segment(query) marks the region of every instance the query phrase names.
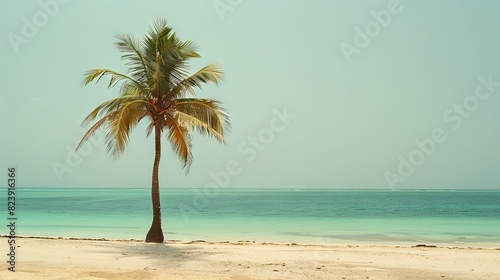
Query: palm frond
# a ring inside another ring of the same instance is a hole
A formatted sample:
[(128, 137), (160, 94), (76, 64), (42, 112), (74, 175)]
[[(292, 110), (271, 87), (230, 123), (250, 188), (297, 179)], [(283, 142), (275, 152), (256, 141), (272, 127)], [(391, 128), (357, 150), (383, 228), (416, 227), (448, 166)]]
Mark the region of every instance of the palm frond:
[(130, 77), (124, 74), (108, 69), (94, 69), (86, 72), (83, 77), (82, 86), (85, 86), (97, 78), (96, 82), (97, 84), (100, 80), (100, 79), (106, 75), (110, 75), (111, 76), (110, 81), (108, 85), (108, 88), (114, 87), (117, 83), (123, 80), (128, 80), (136, 84), (140, 87), (141, 85), (136, 81)]
[(106, 141), (108, 149), (108, 153), (112, 154), (114, 158), (118, 157), (124, 152), (125, 148), (128, 143), (131, 131), (146, 115), (146, 113), (144, 101), (139, 100), (126, 103), (119, 111), (116, 111), (109, 120), (109, 129), (106, 137)]
[(115, 44), (120, 52), (124, 53), (121, 59), (127, 61), (126, 65), (129, 66), (129, 74), (142, 84), (147, 83), (149, 77), (149, 73), (153, 71), (147, 63), (143, 54), (139, 40), (135, 36), (128, 34), (121, 34), (114, 36), (119, 40)]
[(200, 58), (201, 58), (201, 56), (198, 52), (198, 46), (194, 41), (190, 40), (187, 40), (183, 42), (180, 42), (179, 48), (183, 59)]
[(168, 37), (171, 34), (172, 28), (168, 26), (166, 20), (161, 18), (157, 18), (159, 19), (155, 19), (149, 29), (148, 34), (144, 37), (143, 42), (144, 52), (150, 61), (154, 62), (159, 54), (159, 43), (164, 40), (160, 38)]
[(227, 112), (218, 101), (207, 99), (189, 98), (187, 99), (177, 99), (175, 102), (175, 106), (178, 117), (180, 123), (189, 128), (196, 128), (200, 134), (205, 135), (212, 136), (219, 140), (223, 144), (225, 133), (230, 130), (230, 120)]
[(178, 123), (176, 119), (172, 116), (170, 114), (166, 114), (166, 120), (168, 131), (167, 138), (171, 144), (172, 148), (179, 158), (183, 165), (183, 169), (184, 168), (188, 174), (193, 158), (191, 152), (191, 137), (187, 128)]
[(148, 138), (151, 134), (153, 131), (155, 126), (154, 126), (155, 124), (153, 120), (149, 123), (149, 124), (146, 129), (146, 138)]
[(107, 126), (106, 142), (108, 147), (108, 153), (110, 153), (116, 158), (123, 152), (128, 141), (130, 132), (144, 116), (146, 116), (151, 109), (151, 104), (141, 96), (129, 95), (131, 96), (123, 96), (104, 102), (91, 112), (85, 119), (82, 124), (83, 125), (87, 124), (98, 116), (101, 115), (105, 115), (89, 129), (80, 142), (77, 148), (78, 149), (94, 134), (97, 129)]
[(127, 103), (140, 100), (146, 103), (146, 99), (143, 96), (132, 94), (137, 92), (132, 90), (128, 92), (129, 94), (125, 93), (121, 96), (104, 102), (94, 109), (84, 120), (81, 125), (84, 126), (98, 117), (104, 115), (109, 114), (119, 109), (127, 104)]
[(105, 116), (95, 123), (86, 133), (81, 140), (77, 146), (75, 150), (77, 150), (81, 148), (88, 140), (90, 138), (94, 135), (96, 131), (104, 125), (105, 125), (108, 120), (112, 117), (112, 114)]
[(120, 104), (124, 102), (123, 97), (118, 97), (104, 102), (94, 109), (84, 120), (81, 125), (84, 126), (91, 122), (92, 121), (96, 118), (101, 115), (112, 113), (116, 107), (120, 106)]
[(186, 92), (188, 92), (195, 96), (195, 88), (202, 89), (203, 84), (212, 83), (218, 84), (223, 78), (223, 71), (221, 67), (217, 64), (211, 64), (202, 68), (195, 73), (179, 82), (170, 92), (169, 97), (172, 98), (176, 98), (182, 96)]

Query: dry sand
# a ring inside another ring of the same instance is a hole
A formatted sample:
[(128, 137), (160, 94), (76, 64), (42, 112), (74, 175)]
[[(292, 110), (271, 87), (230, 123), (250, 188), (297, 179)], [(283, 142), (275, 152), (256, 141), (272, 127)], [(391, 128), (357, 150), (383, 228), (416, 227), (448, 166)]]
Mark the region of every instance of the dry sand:
[[(3, 261), (0, 266), (0, 279), (228, 279), (239, 280), (262, 279), (444, 279), (500, 279), (500, 249), (496, 248), (407, 247), (391, 246), (357, 246), (345, 245), (333, 246), (278, 244), (257, 244), (250, 242), (219, 243), (170, 241), (166, 244), (148, 244), (138, 241), (112, 241), (24, 238), (18, 238), (16, 273), (8, 270), (9, 264)], [(1, 238), (0, 250), (8, 253), (7, 238)]]

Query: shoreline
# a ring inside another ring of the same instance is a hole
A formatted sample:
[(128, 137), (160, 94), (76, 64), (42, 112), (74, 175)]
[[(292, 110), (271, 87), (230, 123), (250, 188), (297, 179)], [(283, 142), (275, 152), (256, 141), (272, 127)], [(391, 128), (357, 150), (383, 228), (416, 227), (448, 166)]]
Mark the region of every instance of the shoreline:
[[(500, 250), (500, 244), (486, 243), (473, 243), (464, 244), (438, 243), (400, 242), (361, 241), (349, 242), (329, 242), (328, 244), (322, 243), (281, 242), (263, 242), (251, 240), (245, 240), (231, 241), (227, 240), (223, 241), (216, 241), (199, 239), (193, 240), (186, 240), (170, 239), (163, 242), (164, 245), (173, 244), (196, 244), (219, 245), (264, 245), (287, 246), (323, 247), (330, 247), (334, 248), (343, 247), (383, 247), (406, 248), (436, 248), (459, 249), (484, 250)], [(17, 235), (15, 239), (29, 239), (52, 240), (64, 240), (87, 241), (118, 242), (134, 242), (148, 244), (155, 244), (153, 243), (147, 243), (139, 239), (126, 239), (74, 237), (34, 236), (27, 236)], [(9, 238), (10, 235), (0, 234), (0, 238)]]
[[(341, 244), (323, 245), (288, 243), (259, 243), (251, 241), (231, 241), (213, 242), (201, 240), (188, 241), (170, 240), (164, 243), (146, 243), (141, 240), (130, 240), (86, 239), (50, 237), (20, 237), (16, 238), (16, 272), (9, 271), (7, 262), (0, 263), (0, 279), (175, 279), (220, 279), (243, 280), (266, 279), (406, 279), (464, 279), (495, 279), (500, 273), (500, 248), (441, 247), (430, 244), (418, 246), (370, 245), (357, 245)], [(0, 246), (0, 250), (8, 251), (7, 242), (1, 242), (5, 247)], [(4, 240), (9, 237), (1, 236)]]

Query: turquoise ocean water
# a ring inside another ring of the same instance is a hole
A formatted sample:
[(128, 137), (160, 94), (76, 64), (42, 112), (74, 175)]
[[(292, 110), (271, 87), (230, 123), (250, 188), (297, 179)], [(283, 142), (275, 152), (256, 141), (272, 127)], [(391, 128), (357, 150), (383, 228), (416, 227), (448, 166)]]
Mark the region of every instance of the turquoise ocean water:
[[(204, 190), (180, 189), (161, 189), (164, 233), (167, 239), (221, 241), (289, 242), (327, 244), (351, 244), (366, 243), (399, 244), (403, 245), (421, 243), (441, 245), (472, 246), (500, 246), (500, 190), (473, 190), (437, 191), (418, 190), (398, 191), (381, 190), (377, 191), (359, 190), (279, 190), (223, 189), (215, 193), (204, 194)], [(149, 227), (151, 219), (150, 189), (18, 189), (16, 195), (17, 202), (16, 209), (18, 235), (120, 239), (143, 239)], [(7, 204), (6, 192), (2, 192), (0, 198)], [(6, 206), (3, 219), (7, 219)]]

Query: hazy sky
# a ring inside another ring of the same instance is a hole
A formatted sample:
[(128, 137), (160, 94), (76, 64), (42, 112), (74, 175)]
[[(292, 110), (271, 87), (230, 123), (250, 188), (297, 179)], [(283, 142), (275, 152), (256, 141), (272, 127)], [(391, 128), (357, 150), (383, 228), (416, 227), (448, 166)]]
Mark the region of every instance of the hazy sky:
[(82, 1), (42, 0), (37, 1), (1, 1), (1, 64), (3, 76), (0, 100), (0, 165), (5, 169), (0, 178), (6, 178), (6, 166), (17, 166), (20, 187), (150, 187), (153, 159), (153, 138), (146, 139), (144, 123), (135, 130), (124, 156), (115, 161), (107, 155), (105, 144), (97, 137), (77, 156), (73, 151), (86, 130), (80, 126), (85, 116), (101, 102), (117, 96), (118, 88), (108, 90), (105, 83), (81, 88), (82, 74), (89, 69), (104, 68), (127, 71), (114, 45), (116, 33), (130, 33), (142, 36), (155, 18), (164, 17), (181, 38), (197, 41), (203, 58), (191, 62), (193, 72), (206, 64), (218, 62), (225, 68), (226, 79), (219, 87), (209, 86), (197, 96), (220, 99), (230, 112), (233, 128), (224, 147), (212, 139), (194, 136), (194, 162), (187, 177), (165, 140), (160, 169), (161, 187), (203, 187), (210, 183), (225, 187), (338, 188), (500, 188), (500, 180), (500, 22), (498, 1), (328, 1), (201, 0), (177, 1)]

